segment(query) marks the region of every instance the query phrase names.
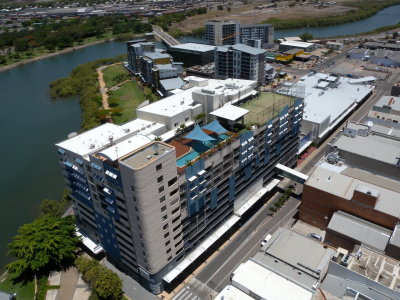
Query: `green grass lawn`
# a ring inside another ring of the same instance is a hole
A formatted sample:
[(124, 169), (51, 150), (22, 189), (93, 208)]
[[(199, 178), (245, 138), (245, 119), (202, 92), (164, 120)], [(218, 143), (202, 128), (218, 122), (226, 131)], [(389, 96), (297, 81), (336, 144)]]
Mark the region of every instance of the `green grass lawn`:
[[(108, 93), (110, 97), (109, 99), (115, 99), (118, 104), (117, 108), (122, 109), (120, 115), (114, 114), (113, 117), (113, 121), (117, 124), (124, 123), (135, 118), (136, 116), (136, 107), (141, 103), (147, 99), (145, 95), (139, 85), (134, 81), (129, 81), (116, 90), (112, 91)], [(109, 102), (112, 103), (112, 101)]]
[(0, 290), (3, 291), (10, 293), (16, 293), (17, 295), (17, 300), (33, 300), (34, 298), (34, 281), (14, 283), (13, 280), (13, 276), (9, 274), (0, 282)]
[(102, 70), (103, 73), (103, 77), (107, 88), (110, 88), (130, 78), (128, 71), (125, 68), (122, 63), (120, 64), (111, 66), (106, 68)]

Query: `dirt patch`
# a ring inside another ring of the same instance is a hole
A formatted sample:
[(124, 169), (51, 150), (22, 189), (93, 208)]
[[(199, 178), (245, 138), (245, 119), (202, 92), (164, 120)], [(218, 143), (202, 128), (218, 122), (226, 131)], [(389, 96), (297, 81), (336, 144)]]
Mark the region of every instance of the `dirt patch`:
[(316, 8), (313, 4), (297, 5), (294, 7), (288, 7), (286, 2), (279, 4), (277, 8), (271, 8), (259, 10), (254, 8), (256, 5), (265, 4), (265, 1), (254, 1), (252, 4), (242, 5), (232, 7), (230, 13), (226, 9), (222, 10), (213, 10), (203, 15), (198, 15), (188, 18), (181, 22), (172, 26), (187, 32), (189, 32), (196, 28), (203, 27), (206, 21), (217, 17), (220, 20), (236, 20), (245, 25), (257, 24), (261, 23), (270, 17), (283, 18), (287, 19), (292, 18), (322, 17), (336, 15), (341, 15), (353, 8), (341, 5), (339, 2), (345, 2), (344, 1), (336, 1), (339, 3), (323, 8)]

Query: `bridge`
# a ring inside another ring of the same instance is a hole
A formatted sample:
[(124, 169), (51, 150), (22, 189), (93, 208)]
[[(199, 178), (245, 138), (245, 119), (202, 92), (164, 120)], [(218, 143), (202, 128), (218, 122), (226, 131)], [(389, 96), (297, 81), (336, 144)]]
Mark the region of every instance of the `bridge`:
[(153, 25), (153, 32), (156, 37), (157, 37), (169, 47), (178, 45), (182, 44), (179, 41), (164, 31), (159, 26)]
[(296, 182), (303, 184), (306, 182), (309, 177), (309, 176), (300, 172), (290, 168), (278, 163), (276, 166), (276, 167), (278, 170), (278, 174), (280, 174), (280, 175), (288, 178)]

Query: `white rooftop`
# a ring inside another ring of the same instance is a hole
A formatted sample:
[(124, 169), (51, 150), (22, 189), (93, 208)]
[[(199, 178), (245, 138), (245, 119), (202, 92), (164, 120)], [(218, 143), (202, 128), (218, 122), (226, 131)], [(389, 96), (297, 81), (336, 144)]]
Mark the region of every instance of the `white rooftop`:
[(280, 43), (280, 45), (296, 47), (302, 48), (306, 48), (314, 45), (314, 43), (311, 43), (299, 41), (290, 40), (292, 41), (285, 41)]
[(193, 108), (195, 104), (193, 100), (192, 94), (194, 91), (198, 91), (206, 89), (214, 92), (223, 94), (227, 97), (238, 94), (239, 89), (240, 91), (240, 99), (247, 97), (249, 93), (246, 93), (246, 90), (256, 85), (256, 81), (237, 79), (228, 79), (224, 80), (210, 79), (206, 79), (192, 76), (185, 79), (196, 82), (208, 82), (208, 84), (204, 86), (197, 86), (191, 87), (181, 92), (155, 102), (136, 110), (139, 112), (146, 112), (164, 116), (171, 117)]
[(210, 113), (211, 115), (222, 118), (227, 120), (234, 121), (238, 120), (249, 112), (248, 110), (240, 107), (228, 104)]
[(240, 265), (234, 272), (234, 276), (232, 278), (232, 284), (235, 286), (241, 286), (249, 290), (252, 294), (256, 295), (262, 299), (285, 300), (308, 300), (312, 298), (312, 293), (285, 278), (250, 260)]
[(194, 51), (205, 52), (210, 51), (214, 51), (215, 47), (216, 46), (205, 45), (207, 44), (189, 43), (186, 43), (182, 44), (170, 47), (173, 49), (181, 49)]
[[(162, 129), (166, 125), (140, 119), (136, 119), (122, 125), (117, 125), (109, 123), (106, 123), (76, 136), (59, 143), (56, 146), (78, 154), (87, 159), (89, 155), (107, 147), (109, 147), (137, 134), (145, 135), (153, 133), (154, 131)], [(121, 147), (122, 154), (124, 147)], [(107, 153), (109, 151), (103, 150)], [(110, 155), (111, 157), (115, 155)]]
[[(301, 78), (297, 85), (305, 87), (305, 95), (304, 100), (305, 104), (304, 109), (303, 119), (312, 122), (318, 123), (330, 116), (330, 124), (334, 123), (339, 119), (343, 118), (351, 108), (359, 102), (370, 93), (373, 88), (371, 85), (354, 85), (349, 82), (350, 78), (339, 77), (337, 88), (329, 88), (325, 80), (329, 80), (331, 78), (326, 74), (318, 73), (310, 76), (306, 75)], [(280, 89), (278, 93), (289, 94), (291, 90)], [(317, 86), (327, 88), (326, 90), (321, 90), (321, 88), (316, 88)]]
[[(216, 300), (253, 300), (255, 299), (235, 287), (230, 285), (228, 285), (213, 299)], [(177, 295), (178, 298), (179, 294), (179, 292)]]

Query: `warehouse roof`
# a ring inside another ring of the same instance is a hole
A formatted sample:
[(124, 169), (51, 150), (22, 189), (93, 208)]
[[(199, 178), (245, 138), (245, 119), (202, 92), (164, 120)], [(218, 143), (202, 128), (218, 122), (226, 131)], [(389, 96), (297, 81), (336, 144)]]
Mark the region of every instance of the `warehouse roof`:
[(177, 49), (193, 51), (198, 52), (203, 52), (214, 51), (215, 47), (216, 46), (205, 45), (207, 44), (191, 43), (183, 43), (185, 44), (175, 45), (177, 46), (172, 46), (171, 49)]
[(382, 227), (369, 222), (362, 219), (343, 212), (339, 211), (334, 213), (328, 225), (328, 229), (350, 238), (354, 240), (373, 247), (381, 251), (384, 251), (389, 240), (392, 232)]
[(257, 263), (251, 260), (249, 260), (240, 265), (234, 272), (234, 276), (232, 278), (232, 284), (235, 286), (241, 286), (249, 290), (252, 295), (256, 295), (261, 299), (288, 300), (308, 300), (312, 298), (312, 293), (301, 287), (289, 280), (271, 271)]
[(283, 41), (285, 42), (281, 42), (280, 45), (289, 46), (299, 48), (307, 48), (314, 45), (314, 43), (311, 43), (299, 41)]
[[(380, 183), (372, 184), (375, 175), (370, 175), (371, 179), (369, 182), (358, 179), (338, 172), (331, 168), (327, 168), (322, 164), (316, 168), (307, 181), (305, 185), (311, 186), (315, 188), (337, 196), (347, 200), (351, 200), (354, 192), (358, 186), (364, 186), (373, 190), (379, 191), (379, 196), (374, 208), (375, 210), (400, 218), (400, 207), (398, 203), (398, 192), (376, 185)], [(378, 177), (382, 180), (385, 180), (384, 177)], [(394, 181), (388, 179), (390, 183)]]

